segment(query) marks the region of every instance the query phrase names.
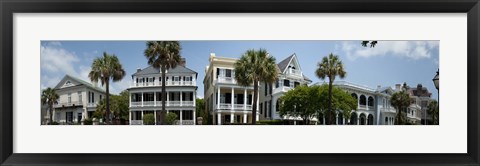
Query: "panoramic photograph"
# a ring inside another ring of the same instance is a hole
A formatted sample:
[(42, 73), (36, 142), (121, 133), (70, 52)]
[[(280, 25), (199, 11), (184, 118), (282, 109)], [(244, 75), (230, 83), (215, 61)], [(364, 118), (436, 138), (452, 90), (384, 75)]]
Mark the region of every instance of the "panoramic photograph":
[(40, 119), (41, 125), (439, 125), (439, 40), (423, 41), (415, 40), (399, 41), (393, 40), (383, 41), (339, 40), (236, 40), (134, 41), (95, 41), (40, 41), (40, 81), (41, 109)]

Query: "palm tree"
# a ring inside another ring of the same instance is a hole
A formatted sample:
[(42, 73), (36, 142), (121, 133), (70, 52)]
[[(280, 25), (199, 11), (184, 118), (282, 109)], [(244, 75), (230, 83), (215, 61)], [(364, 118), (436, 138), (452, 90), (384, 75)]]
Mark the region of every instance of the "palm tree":
[(406, 91), (405, 86), (406, 88), (406, 84), (404, 84), (404, 88), (400, 91), (394, 93), (391, 97), (391, 105), (396, 108), (397, 112), (396, 119), (396, 124), (400, 125), (405, 123), (403, 121), (404, 119), (404, 117), (402, 115), (402, 111), (405, 111), (408, 107), (410, 104), (410, 99), (409, 95)]
[(42, 104), (47, 104), (49, 108), (49, 120), (48, 124), (52, 124), (53, 110), (53, 106), (54, 104), (58, 104), (59, 95), (55, 92), (55, 90), (49, 87), (50, 88), (45, 89), (42, 91), (41, 100)]
[(125, 75), (125, 71), (122, 66), (122, 65), (117, 57), (118, 56), (108, 54), (104, 52), (102, 57), (95, 58), (92, 64), (91, 69), (91, 70), (88, 76), (92, 82), (96, 82), (100, 81), (103, 87), (104, 84), (106, 88), (106, 120), (107, 124), (111, 124), (110, 108), (109, 93), (109, 89), (110, 79), (114, 82), (120, 81)]
[(329, 84), (328, 101), (327, 124), (331, 124), (333, 123), (333, 119), (332, 100), (332, 95), (333, 83), (336, 77), (339, 76), (340, 78), (344, 78), (346, 76), (346, 72), (343, 65), (342, 61), (339, 59), (338, 55), (333, 55), (332, 53), (328, 55), (330, 56), (323, 57), (322, 62), (318, 63), (318, 67), (316, 71), (316, 76), (324, 80), (327, 76), (329, 79)]
[(428, 106), (427, 111), (432, 117), (432, 120), (434, 125), (438, 125), (439, 124), (438, 121), (439, 115), (438, 102), (434, 100), (435, 101), (430, 102)]
[(256, 52), (253, 48), (245, 52), (238, 61), (234, 64), (235, 78), (238, 84), (242, 86), (249, 86), (254, 83), (253, 109), (252, 110), (252, 124), (256, 125), (256, 114), (258, 94), (258, 83), (263, 82), (269, 84), (273, 84), (276, 79), (278, 74), (276, 68), (276, 59), (272, 56), (264, 49), (260, 49)]
[(162, 92), (162, 110), (160, 114), (160, 124), (165, 124), (165, 117), (166, 109), (165, 111), (166, 101), (166, 93), (165, 86), (166, 70), (171, 69), (169, 68), (174, 68), (180, 63), (181, 59), (180, 51), (181, 49), (180, 43), (177, 41), (148, 41), (146, 44), (147, 47), (144, 52), (144, 56), (148, 59), (148, 64), (153, 66), (155, 68), (161, 70)]

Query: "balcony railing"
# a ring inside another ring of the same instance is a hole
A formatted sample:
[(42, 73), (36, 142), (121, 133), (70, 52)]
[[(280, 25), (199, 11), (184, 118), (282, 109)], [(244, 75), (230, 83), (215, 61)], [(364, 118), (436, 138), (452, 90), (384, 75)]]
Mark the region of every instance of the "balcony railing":
[(292, 89), (292, 87), (283, 86), (279, 86), (278, 88), (273, 89), (273, 93), (276, 94), (274, 93), (286, 92)]
[[(166, 86), (195, 86), (195, 81), (167, 81), (165, 82)], [(162, 84), (162, 82), (160, 81), (157, 81), (153, 82), (148, 82), (132, 83), (130, 87), (144, 87), (157, 86), (161, 86)]]
[(229, 83), (236, 84), (236, 79), (235, 81), (234, 77), (218, 77), (217, 82), (222, 83)]
[[(194, 105), (194, 101), (166, 101), (166, 106), (192, 106)], [(143, 101), (143, 107), (160, 106), (162, 106), (162, 101)], [(142, 102), (140, 101), (134, 101), (136, 102), (131, 102), (131, 107), (142, 107)]]
[(289, 74), (294, 76), (301, 77), (302, 75), (301, 71), (300, 70), (296, 70), (290, 69), (288, 73)]
[[(181, 125), (194, 125), (194, 121), (192, 120), (182, 120)], [(174, 123), (174, 125), (180, 125), (180, 120), (175, 120)]]
[(79, 101), (72, 101), (74, 102), (69, 102), (59, 103), (54, 105), (55, 108), (61, 107), (65, 107), (78, 106), (83, 106), (83, 102)]
[[(244, 110), (245, 106), (244, 104), (235, 104), (231, 105), (233, 104), (224, 103), (220, 103), (219, 108), (222, 109), (232, 109), (232, 105), (235, 111), (236, 110)], [(246, 110), (250, 110), (252, 109), (252, 105), (246, 105)]]
[(143, 120), (130, 120), (130, 125), (143, 125)]

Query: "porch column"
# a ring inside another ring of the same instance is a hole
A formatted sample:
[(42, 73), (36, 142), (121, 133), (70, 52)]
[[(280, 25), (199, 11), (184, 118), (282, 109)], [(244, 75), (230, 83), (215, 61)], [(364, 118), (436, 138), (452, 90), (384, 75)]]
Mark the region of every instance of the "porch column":
[(132, 103), (132, 95), (133, 94), (129, 93), (129, 106), (131, 107), (132, 106), (131, 101)]
[(192, 110), (193, 114), (193, 122), (195, 126), (196, 124), (196, 111), (194, 110)]
[(243, 115), (243, 123), (245, 123), (246, 125), (247, 121), (247, 114), (245, 112)]
[(247, 110), (246, 106), (247, 108), (247, 90), (245, 87), (244, 92), (244, 101), (243, 99), (244, 105), (244, 110)]
[(166, 91), (167, 101), (166, 102), (166, 106), (169, 106), (169, 93), (170, 92)]
[(183, 102), (182, 104), (183, 95), (183, 91), (180, 91), (180, 106), (182, 106)]
[(230, 123), (234, 123), (234, 113), (231, 113), (230, 118)]
[(218, 113), (217, 116), (217, 125), (221, 125), (221, 113)]
[(131, 125), (132, 117), (132, 113), (133, 112), (129, 111), (129, 122), (128, 120), (129, 124), (130, 125)]
[(156, 101), (156, 92), (154, 90), (154, 105), (155, 107), (157, 102)]
[(193, 102), (193, 106), (196, 107), (196, 90), (193, 91), (193, 96), (191, 97)]
[(217, 100), (216, 98), (217, 105), (217, 109), (219, 109), (220, 103), (220, 87), (219, 85), (217, 92)]
[(232, 105), (231, 109), (233, 112), (234, 108), (234, 89), (232, 86), (231, 91), (231, 105)]
[(157, 122), (156, 110), (154, 110), (154, 118), (155, 122), (154, 122), (156, 126)]
[(182, 121), (183, 117), (183, 110), (180, 110), (180, 120), (179, 118), (180, 122), (180, 125), (183, 125)]
[(325, 119), (325, 115), (323, 115), (323, 125), (327, 124), (326, 123)]
[(336, 119), (335, 122), (336, 120), (336, 125), (338, 125), (338, 112), (336, 112)]
[(143, 107), (144, 106), (144, 102), (142, 101), (144, 101), (143, 97), (143, 95), (144, 97), (143, 92), (141, 92), (141, 106)]
[(345, 124), (347, 123), (345, 117), (343, 117), (343, 125), (347, 125)]
[(141, 116), (142, 124), (143, 126), (143, 122), (144, 112), (142, 109)]
[(360, 113), (357, 113), (357, 125), (360, 125), (360, 122), (359, 124), (360, 120)]

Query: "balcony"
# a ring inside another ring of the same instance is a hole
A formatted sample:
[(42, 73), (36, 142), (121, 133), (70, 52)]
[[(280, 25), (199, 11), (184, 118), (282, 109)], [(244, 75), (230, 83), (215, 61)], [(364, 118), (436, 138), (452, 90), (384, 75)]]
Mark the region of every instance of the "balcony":
[[(147, 107), (158, 106), (162, 106), (162, 101), (143, 101), (143, 105), (141, 101), (132, 101), (130, 107)], [(194, 106), (194, 101), (166, 101), (166, 106)]]
[[(166, 86), (195, 86), (196, 84), (196, 82), (194, 81), (167, 81), (165, 82)], [(132, 88), (135, 87), (151, 87), (160, 86), (162, 85), (161, 81), (156, 81), (154, 82), (148, 82), (136, 83), (132, 83), (130, 87)]]
[(291, 70), (288, 70), (287, 74), (298, 77), (302, 77), (302, 72), (299, 70), (289, 69)]
[(381, 111), (384, 112), (396, 113), (396, 110), (392, 107), (388, 108), (382, 108)]
[(233, 104), (224, 103), (220, 103), (219, 108), (220, 109), (231, 110), (233, 106), (234, 111), (235, 110), (242, 110), (240, 111), (247, 110), (252, 110), (252, 105), (246, 105), (246, 109), (245, 110), (245, 105), (243, 104), (235, 104), (231, 105)]
[(279, 86), (278, 88), (273, 89), (273, 94), (279, 93), (282, 92), (286, 92), (292, 89), (292, 87), (283, 86)]
[(59, 103), (54, 105), (54, 108), (65, 107), (70, 107), (79, 106), (83, 106), (83, 102), (81, 101), (72, 101), (74, 102), (69, 102)]
[(236, 84), (236, 79), (235, 81), (234, 77), (218, 77), (217, 79), (217, 83), (223, 83)]

